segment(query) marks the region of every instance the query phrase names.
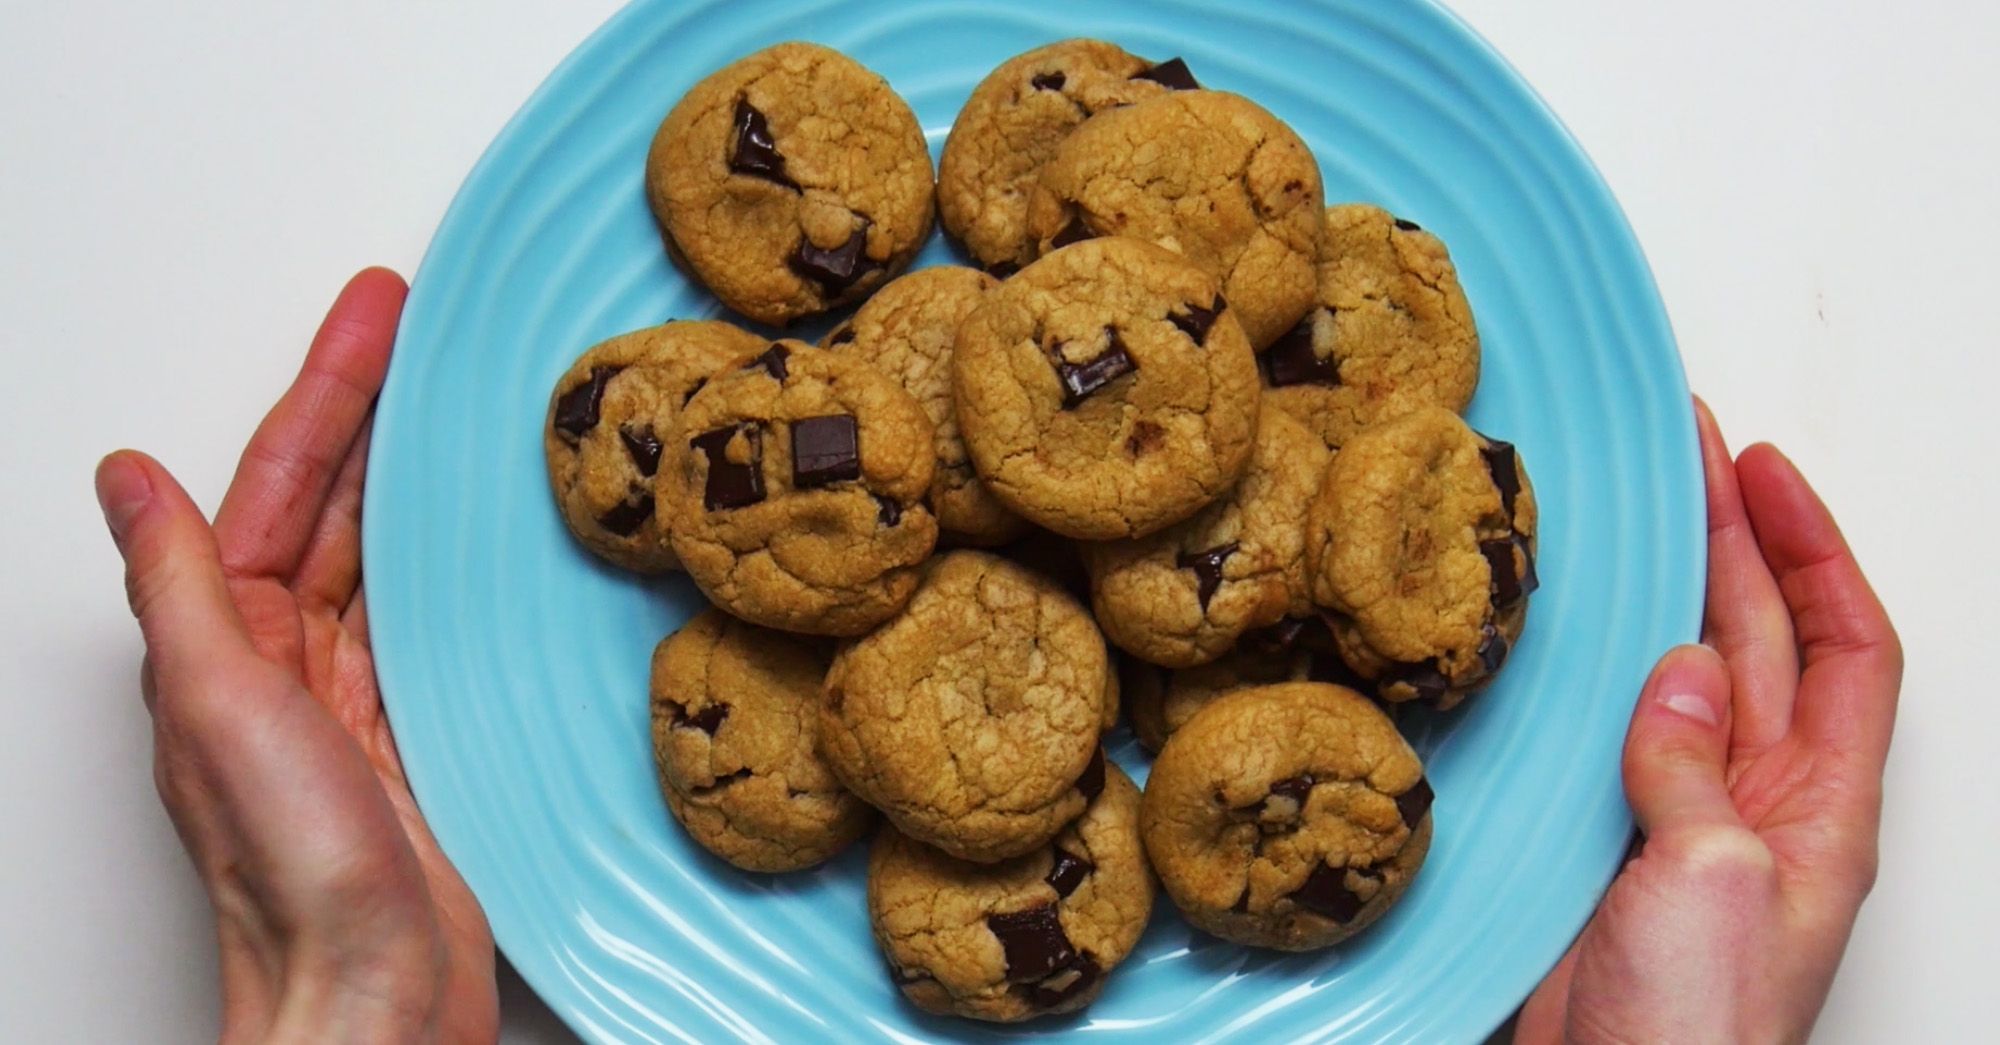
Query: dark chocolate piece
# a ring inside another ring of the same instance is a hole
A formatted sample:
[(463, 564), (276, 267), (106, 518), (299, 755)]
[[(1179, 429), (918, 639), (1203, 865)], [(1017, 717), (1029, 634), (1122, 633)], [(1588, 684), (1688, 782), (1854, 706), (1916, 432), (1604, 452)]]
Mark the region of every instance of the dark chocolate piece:
[(1333, 867), (1321, 862), (1310, 874), (1303, 885), (1290, 896), (1300, 906), (1340, 923), (1350, 922), (1362, 909), (1365, 902), (1345, 885), (1346, 869)]
[(778, 151), (764, 114), (748, 103), (747, 99), (738, 98), (734, 113), (735, 141), (727, 164), (731, 172), (764, 179), (795, 190), (800, 188), (786, 173), (784, 158)]
[(1428, 660), (1418, 663), (1401, 665), (1401, 671), (1385, 677), (1384, 684), (1401, 682), (1416, 691), (1413, 699), (1435, 703), (1441, 700), (1451, 687), (1451, 681), (1442, 671), (1435, 660)]
[(1270, 794), (1275, 797), (1283, 797), (1291, 799), (1302, 809), (1315, 782), (1310, 774), (1279, 780), (1270, 786)]
[(1007, 979), (1013, 983), (1035, 983), (1072, 964), (1078, 957), (1061, 925), (1054, 904), (1045, 904), (1024, 911), (992, 914), (986, 917), (987, 928), (997, 937), (1003, 948)]
[(1192, 570), (1196, 576), (1198, 604), (1205, 614), (1212, 597), (1222, 581), (1222, 570), (1224, 562), (1240, 548), (1238, 542), (1231, 542), (1199, 553), (1182, 552), (1176, 558), (1176, 568)]
[(1432, 806), (1434, 799), (1434, 793), (1426, 778), (1420, 778), (1418, 782), (1405, 792), (1394, 798), (1400, 815), (1406, 825), (1414, 829)]
[(639, 426), (625, 426), (620, 428), (620, 437), (639, 472), (646, 477), (653, 477), (657, 472), (663, 448), (651, 425)]
[(621, 537), (628, 537), (635, 533), (654, 512), (656, 499), (651, 492), (642, 492), (636, 498), (621, 503), (599, 516), (597, 522), (604, 530)]
[[(709, 511), (736, 509), (760, 502), (765, 496), (761, 467), (761, 430), (753, 424), (746, 423), (708, 431), (689, 440), (691, 448), (702, 451), (708, 459), (709, 467), (704, 494), (704, 507)], [(750, 462), (741, 464), (728, 460), (726, 451), (732, 439), (741, 431), (750, 448)]]
[(1277, 657), (1289, 654), (1299, 641), (1312, 618), (1287, 615), (1277, 623), (1245, 633), (1238, 643), (1268, 656)]
[(713, 702), (704, 706), (700, 711), (690, 714), (685, 705), (676, 705), (674, 724), (679, 727), (698, 729), (712, 737), (730, 713), (730, 707), (727, 703)]
[(1095, 233), (1090, 230), (1080, 217), (1072, 216), (1070, 222), (1057, 232), (1050, 242), (1050, 250), (1056, 249), (1095, 237)]
[(1525, 566), (1519, 581), (1522, 596), (1531, 594), (1540, 588), (1534, 553), (1525, 537), (1517, 533), (1514, 539), (1520, 550), (1521, 560)]
[(1056, 847), (1051, 869), (1045, 877), (1045, 882), (1055, 889), (1059, 897), (1067, 898), (1095, 868), (1090, 862), (1063, 849)]
[(552, 426), (574, 444), (599, 423), (602, 397), (609, 380), (624, 368), (613, 366), (599, 366), (592, 369), (588, 380), (561, 396), (557, 401)]
[(762, 353), (752, 359), (744, 365), (743, 370), (764, 369), (773, 379), (783, 382), (788, 376), (788, 360), (790, 352), (784, 345), (774, 342)]
[(1396, 228), (1403, 231), (1421, 231), (1421, 226), (1415, 222), (1402, 218), (1398, 217), (1393, 219)]
[(1207, 308), (1188, 304), (1183, 312), (1177, 312), (1169, 315), (1169, 320), (1199, 346), (1205, 346), (1205, 338), (1216, 320), (1227, 307), (1225, 300), (1218, 294)]
[(1313, 313), (1308, 316), (1272, 344), (1259, 358), (1268, 384), (1275, 388), (1306, 384), (1337, 386), (1341, 383), (1337, 365), (1331, 357), (1322, 358), (1315, 353), (1313, 343)]
[(840, 246), (823, 250), (803, 236), (788, 263), (794, 272), (819, 284), (828, 296), (837, 296), (845, 292), (869, 273), (882, 267), (882, 263), (869, 258), (864, 253), (869, 223), (865, 221)]
[(1175, 57), (1152, 67), (1132, 77), (1134, 79), (1144, 79), (1159, 83), (1173, 90), (1198, 90), (1200, 86), (1182, 58)]
[(1031, 79), (1031, 86), (1040, 90), (1059, 90), (1066, 84), (1066, 75), (1060, 71), (1038, 74)]
[(1105, 352), (1092, 360), (1080, 364), (1070, 363), (1058, 357), (1055, 367), (1064, 390), (1063, 409), (1071, 409), (1118, 378), (1138, 370), (1115, 330), (1109, 330), (1109, 343)]
[(1489, 676), (1498, 672), (1509, 654), (1509, 643), (1492, 623), (1484, 626), (1480, 645), (1476, 648), (1476, 655), (1480, 658), (1484, 674)]
[(827, 341), (829, 347), (836, 345), (852, 343), (857, 337), (855, 329), (851, 326), (844, 326), (832, 334)]
[(902, 516), (903, 510), (898, 501), (875, 493), (874, 498), (878, 505), (878, 521), (881, 525), (893, 527), (899, 523)]
[(1514, 504), (1520, 488), (1518, 465), (1514, 445), (1503, 441), (1488, 439), (1481, 453), (1501, 498), (1504, 512), (1511, 524), (1514, 514)]
[(1101, 976), (1101, 967), (1088, 953), (1080, 953), (1064, 969), (1036, 984), (1016, 987), (1024, 992), (1032, 1003), (1041, 1008), (1054, 1008), (1090, 988)]
[(858, 434), (855, 418), (842, 414), (805, 418), (791, 424), (794, 487), (798, 489), (808, 489), (859, 478)]
[(1497, 606), (1509, 606), (1521, 598), (1523, 594), (1521, 579), (1516, 567), (1515, 552), (1518, 543), (1515, 537), (1481, 542), (1478, 548), (1489, 563), (1491, 575), (1492, 601)]
[(1078, 779), (1075, 786), (1084, 796), (1088, 802), (1094, 802), (1103, 791), (1106, 773), (1103, 748), (1099, 747), (1093, 754), (1083, 773)]

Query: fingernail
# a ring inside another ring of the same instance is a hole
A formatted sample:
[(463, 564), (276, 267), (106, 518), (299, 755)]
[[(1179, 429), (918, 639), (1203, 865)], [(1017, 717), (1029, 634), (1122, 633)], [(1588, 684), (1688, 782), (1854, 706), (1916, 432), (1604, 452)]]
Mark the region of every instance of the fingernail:
[(101, 461), (95, 475), (95, 488), (100, 505), (114, 540), (122, 543), (132, 524), (150, 501), (152, 494), (150, 481), (142, 467), (122, 454), (112, 454)]
[(1723, 718), (1722, 700), (1726, 698), (1726, 693), (1719, 690), (1696, 650), (1678, 649), (1669, 653), (1661, 662), (1651, 683), (1652, 700), (1667, 710), (1711, 728), (1720, 726)]

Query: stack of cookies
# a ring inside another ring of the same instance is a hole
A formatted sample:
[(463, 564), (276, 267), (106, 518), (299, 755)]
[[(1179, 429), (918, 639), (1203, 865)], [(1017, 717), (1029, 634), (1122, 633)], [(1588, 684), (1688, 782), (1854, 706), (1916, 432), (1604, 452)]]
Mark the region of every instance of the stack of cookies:
[[(859, 304), (814, 345), (718, 321), (675, 321), (595, 345), (556, 383), (544, 435), (556, 502), (581, 544), (635, 572), (685, 571), (713, 604), (655, 650), (651, 693), (654, 747), (668, 809), (699, 843), (739, 868), (777, 873), (823, 862), (876, 823), (867, 900), (875, 935), (901, 992), (924, 1009), (1000, 1021), (1081, 1009), (1139, 940), (1159, 883), (1195, 927), (1245, 945), (1301, 950), (1337, 944), (1384, 914), (1419, 871), (1433, 831), (1424, 767), (1383, 709), (1418, 701), (1449, 708), (1492, 680), (1520, 634), (1535, 579), (1536, 502), (1517, 453), (1460, 420), (1477, 384), (1480, 345), (1445, 246), (1415, 224), (1363, 203), (1324, 208), (1318, 164), (1294, 131), (1246, 98), (1200, 88), (1184, 61), (1151, 62), (1102, 41), (1067, 40), (1009, 59), (977, 86), (951, 131), (935, 181), (919, 123), (885, 80), (831, 49), (793, 42), (747, 56), (696, 85), (665, 118), (647, 161), (646, 187), (671, 257), (740, 316), (777, 327)], [(1143, 794), (1102, 749), (1123, 700), (1133, 731), (1157, 757)], [(934, 212), (973, 263), (901, 274), (930, 235)]]

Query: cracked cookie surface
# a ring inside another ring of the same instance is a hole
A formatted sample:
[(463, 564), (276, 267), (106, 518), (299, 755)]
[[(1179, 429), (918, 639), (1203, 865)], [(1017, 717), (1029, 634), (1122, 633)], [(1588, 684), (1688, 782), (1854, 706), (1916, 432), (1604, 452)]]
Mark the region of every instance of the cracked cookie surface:
[(1079, 547), (1090, 576), (1096, 617), (1110, 642), (1148, 662), (1169, 667), (1191, 667), (1223, 656), (1244, 632), (1276, 623), (1284, 615), (1311, 612), (1304, 567), (1305, 511), (1316, 491), (1330, 455), (1312, 433), (1280, 411), (1263, 411), (1249, 465), (1234, 489), (1190, 518), (1144, 538), (1084, 543)]
[(999, 282), (974, 268), (938, 265), (898, 277), (867, 300), (850, 319), (826, 334), (821, 347), (862, 360), (898, 382), (921, 404), (934, 426), (937, 463), (929, 500), (946, 539), (964, 545), (989, 546), (1008, 542), (1025, 533), (1028, 524), (999, 501), (977, 477), (959, 431), (951, 385), (952, 350), (957, 327)]
[(1218, 279), (1253, 347), (1260, 350), (1295, 325), (1313, 304), (1317, 285), (1315, 266), (1322, 229), (1322, 188), (1318, 165), (1302, 140), (1276, 117), (1245, 98), (1222, 91), (1180, 91), (1096, 114), (1064, 139), (1030, 195), (1029, 229), (1043, 252), (1089, 236), (1130, 236), (1172, 249)]
[(1229, 489), (1248, 463), (1260, 397), (1253, 354), (1215, 280), (1181, 256), (1136, 240), (1107, 237), (1078, 243), (1044, 257), (1001, 284), (960, 326), (954, 350), (954, 386), (960, 427), (978, 474), (994, 494), (1028, 520), (1067, 536), (1096, 540), (1145, 536), (1195, 513)]
[(1102, 794), (1047, 846), (1000, 863), (980, 864), (955, 859), (888, 827), (879, 833), (870, 852), (867, 894), (871, 926), (898, 985), (906, 997), (925, 1011), (1007, 1022), (1081, 1009), (1097, 997), (1111, 971), (1133, 950), (1147, 923), (1156, 892), (1139, 837), (1139, 791), (1118, 767), (1107, 764)]
[(923, 133), (912, 111), (884, 79), (836, 51), (812, 43), (781, 43), (732, 63), (697, 84), (670, 110), (655, 137), (646, 164), (646, 189), (670, 252), (729, 307), (759, 322), (780, 325), (858, 299), (906, 267), (931, 231), (933, 208), (933, 173)]
[(1344, 687), (1312, 682), (1291, 682), (1237, 691), (1208, 704), (1170, 737), (1155, 762), (1142, 801), (1141, 825), (1146, 850), (1165, 890), (1193, 925), (1224, 939), (1253, 946), (1299, 951), (1328, 947), (1361, 931), (1392, 907), (1418, 871), (1431, 843), (1431, 792), (1418, 757), (1387, 717), (1364, 696)]
[(773, 872), (801, 869), (824, 861), (862, 835), (875, 818), (872, 809), (842, 787), (815, 751), (815, 708), (829, 657), (807, 641), (745, 623), (710, 608), (658, 644), (652, 659), (651, 724), (656, 765), (668, 808), (693, 839), (719, 857), (745, 870)]
[(904, 833), (962, 859), (991, 862), (1033, 851), (1078, 815), (1103, 784), (1103, 757), (1098, 745), (1110, 670), (1103, 641), (1085, 609), (1048, 580), (992, 554), (958, 550), (931, 561), (918, 592), (901, 614), (836, 654), (820, 701), (819, 746), (832, 769), (851, 790), (879, 809)]
[(569, 530), (583, 546), (613, 564), (642, 573), (668, 572), (679, 566), (655, 509), (655, 478), (665, 440), (689, 391), (716, 369), (764, 344), (759, 336), (721, 321), (677, 321), (619, 335), (590, 348), (559, 378), (552, 393), (544, 427), (545, 456), (555, 500)]
[(1502, 666), (1524, 626), (1529, 594), (1539, 585), (1535, 568), (1537, 506), (1515, 447), (1477, 434), (1450, 410), (1432, 406), (1364, 430), (1337, 453), (1309, 514), (1308, 565), (1315, 602), (1324, 608), (1341, 656), (1388, 701), (1423, 700), (1447, 709), (1489, 682)]
[(954, 122), (938, 167), (939, 220), (981, 266), (1003, 276), (1033, 261), (1038, 247), (1028, 230), (1028, 198), (1043, 166), (1051, 160), (1063, 139), (1093, 113), (1150, 98), (1194, 81), (1175, 77), (1187, 68), (1176, 60), (1158, 65), (1103, 40), (1068, 39), (1033, 49), (1003, 62), (976, 86)]
[(895, 613), (908, 600), (937, 538), (936, 520), (922, 501), (930, 486), (935, 460), (931, 423), (919, 405), (898, 385), (866, 364), (793, 341), (781, 341), (711, 377), (685, 404), (665, 448), (656, 487), (675, 553), (705, 595), (720, 608), (754, 623), (802, 633), (842, 636), (861, 634)]
[(1368, 204), (1346, 204), (1328, 208), (1318, 270), (1318, 298), (1314, 307), (1260, 356), (1268, 403), (1295, 415), (1335, 449), (1363, 428), (1431, 405), (1462, 413), (1472, 400), (1480, 372), (1480, 346), (1471, 310), (1443, 241), (1415, 225)]

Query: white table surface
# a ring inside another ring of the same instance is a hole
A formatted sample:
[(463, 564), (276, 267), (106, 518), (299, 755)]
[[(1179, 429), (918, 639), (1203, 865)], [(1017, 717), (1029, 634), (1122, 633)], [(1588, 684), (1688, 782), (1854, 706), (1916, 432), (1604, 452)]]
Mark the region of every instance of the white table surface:
[[(0, 417), (0, 821), (0, 1040), (202, 1042), (217, 1028), (216, 984), (206, 904), (152, 791), (147, 720), (135, 689), (139, 645), (122, 603), (118, 566), (91, 499), (90, 470), (101, 453), (130, 444), (156, 453), (213, 509), (247, 432), (288, 379), (325, 304), (350, 271), (376, 261), (411, 271), (462, 175), (523, 98), (615, 5), (613, 0), (502, 0), (460, 5), (400, 0), (172, 3), (0, 4), (0, 373), (8, 402)], [(1656, 271), (1692, 376), (1736, 444), (1770, 438), (1791, 453), (1831, 502), (1904, 633), (1910, 663), (1889, 775), (1881, 873), (1820, 1026), (1822, 1041), (1966, 1041), (1989, 1034), (2000, 898), (1992, 747), (2000, 712), (1983, 659), (1998, 633), (1993, 391), (2000, 212), (2000, 19), (1990, 3), (1693, 0), (1655, 5), (1578, 0), (1459, 0), (1457, 8), (1528, 76), (1586, 145), (1627, 209)], [(511, 976), (504, 990), (507, 1041), (567, 1041), (562, 1027)]]

